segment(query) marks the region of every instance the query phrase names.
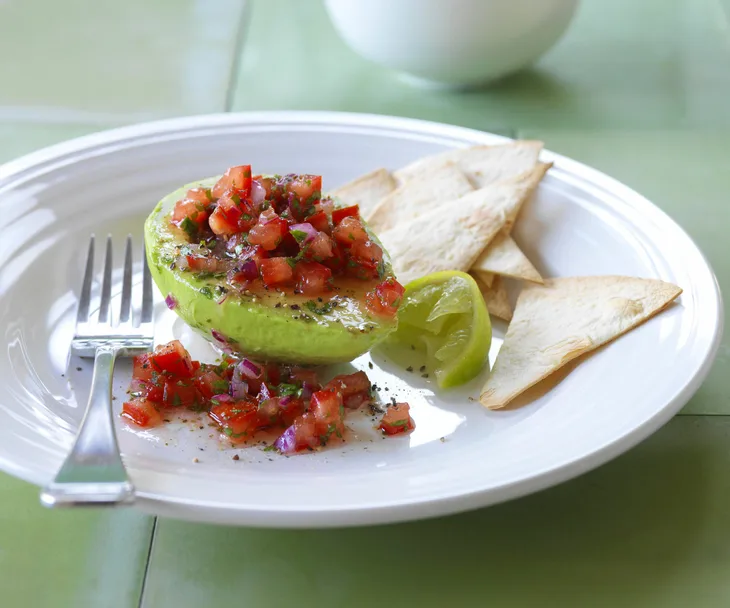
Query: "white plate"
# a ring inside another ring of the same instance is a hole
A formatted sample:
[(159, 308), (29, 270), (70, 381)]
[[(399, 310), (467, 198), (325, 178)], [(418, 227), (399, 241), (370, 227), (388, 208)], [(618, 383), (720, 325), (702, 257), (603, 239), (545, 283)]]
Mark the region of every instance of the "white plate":
[[(119, 423), (122, 450), (139, 493), (139, 506), (148, 511), (186, 519), (261, 526), (298, 527), (366, 524), (423, 518), (488, 505), (550, 486), (593, 468), (633, 446), (665, 423), (695, 393), (708, 371), (721, 336), (721, 300), (715, 278), (698, 248), (672, 220), (637, 193), (596, 171), (557, 155), (544, 153), (555, 165), (518, 221), (516, 238), (544, 275), (617, 274), (657, 277), (680, 285), (685, 291), (675, 306), (577, 365), (561, 382), (520, 410), (488, 413), (475, 402), (482, 379), (454, 392), (435, 393), (432, 381), (401, 371), (375, 354), (372, 379), (412, 404), (418, 429), (409, 437), (381, 439), (366, 418), (356, 422), (360, 441), (318, 453), (286, 458), (255, 448), (230, 450), (209, 437), (211, 430), (187, 424), (141, 433)], [(38, 485), (49, 480), (62, 462), (81, 418), (90, 363), (66, 361), (87, 236), (113, 233), (118, 246), (129, 231), (141, 242), (142, 220), (162, 196), (179, 185), (245, 161), (261, 172), (321, 172), (329, 188), (379, 166), (394, 168), (449, 147), (504, 141), (497, 136), (456, 127), (382, 116), (288, 112), (192, 117), (136, 126), (93, 135), (49, 148), (0, 167), (0, 325), (6, 331), (0, 358), (0, 467)], [(188, 334), (174, 315), (158, 304), (159, 340)], [(121, 397), (130, 372), (128, 363), (119, 367), (117, 394)], [(205, 344), (194, 343), (195, 354), (211, 360), (214, 355)], [(492, 360), (505, 327), (496, 326)], [(354, 363), (366, 366), (368, 356)]]

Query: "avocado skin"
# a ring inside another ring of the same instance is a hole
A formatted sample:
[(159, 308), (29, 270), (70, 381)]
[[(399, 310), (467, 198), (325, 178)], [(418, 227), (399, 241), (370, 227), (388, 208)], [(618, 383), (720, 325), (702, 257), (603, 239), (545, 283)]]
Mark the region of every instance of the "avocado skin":
[[(397, 318), (387, 319), (371, 316), (361, 300), (342, 296), (336, 308), (322, 314), (313, 313), (304, 304), (309, 298), (303, 296), (279, 297), (276, 292), (268, 293), (263, 297), (246, 295), (230, 292), (227, 298), (219, 304), (220, 295), (215, 293), (220, 281), (213, 277), (200, 278), (194, 273), (170, 267), (177, 255), (176, 248), (188, 243), (186, 234), (170, 225), (169, 217), (174, 205), (192, 187), (211, 188), (219, 178), (213, 177), (186, 185), (168, 195), (159, 202), (145, 221), (144, 232), (147, 261), (154, 281), (163, 296), (172, 295), (178, 303), (173, 311), (196, 332), (220, 348), (245, 355), (260, 361), (318, 365), (349, 361), (369, 351), (397, 328)], [(385, 249), (386, 274), (392, 274), (390, 260)], [(366, 226), (371, 238), (380, 245), (378, 240)], [(291, 303), (299, 304), (299, 309), (288, 308)], [(278, 301), (282, 306), (274, 308)]]

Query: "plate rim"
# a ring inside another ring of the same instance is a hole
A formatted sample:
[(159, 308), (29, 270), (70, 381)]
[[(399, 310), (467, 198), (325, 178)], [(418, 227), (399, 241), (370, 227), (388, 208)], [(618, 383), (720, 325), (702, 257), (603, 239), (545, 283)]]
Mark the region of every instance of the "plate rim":
[[(452, 514), (503, 502), (557, 485), (591, 470), (613, 459), (641, 442), (668, 422), (702, 385), (711, 369), (721, 343), (724, 328), (723, 299), (717, 278), (706, 256), (692, 237), (668, 214), (641, 194), (613, 177), (580, 162), (546, 149), (541, 158), (553, 162), (559, 170), (610, 193), (633, 205), (677, 231), (693, 246), (710, 278), (714, 297), (710, 303), (714, 313), (711, 336), (703, 342), (702, 357), (696, 371), (668, 402), (641, 424), (585, 456), (495, 488), (478, 489), (437, 498), (404, 500), (388, 505), (328, 509), (319, 507), (312, 509), (277, 507), (232, 509), (229, 505), (209, 504), (204, 501), (162, 496), (147, 492), (138, 494), (138, 506), (145, 510), (178, 518), (215, 523), (270, 527), (317, 527), (367, 525), (405, 521)], [(410, 118), (373, 114), (320, 111), (261, 111), (205, 114), (179, 117), (134, 124), (96, 132), (42, 148), (0, 165), (0, 189), (24, 173), (84, 152), (102, 154), (116, 144), (132, 145), (149, 137), (177, 133), (184, 137), (185, 133), (208, 127), (265, 123), (361, 127), (385, 128), (489, 144), (514, 141), (509, 137), (460, 126)], [(0, 457), (0, 467), (11, 474), (36, 484), (41, 483), (16, 463)]]

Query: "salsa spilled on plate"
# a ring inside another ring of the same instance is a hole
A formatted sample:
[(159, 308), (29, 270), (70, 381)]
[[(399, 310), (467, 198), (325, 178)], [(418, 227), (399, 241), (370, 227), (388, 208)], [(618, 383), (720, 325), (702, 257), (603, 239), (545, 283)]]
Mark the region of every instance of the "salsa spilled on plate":
[[(133, 378), (129, 389), (130, 399), (123, 404), (122, 417), (143, 429), (163, 424), (170, 412), (185, 410), (205, 412), (218, 427), (223, 437), (235, 445), (246, 443), (265, 432), (279, 433), (272, 446), (283, 454), (321, 448), (333, 440), (343, 441), (346, 437), (345, 414), (373, 402), (372, 386), (365, 372), (337, 376), (324, 384), (319, 381), (317, 370), (273, 363), (259, 364), (246, 358), (238, 359), (226, 355), (215, 365), (196, 362), (179, 341), (175, 340), (134, 358)], [(385, 435), (396, 435), (412, 430), (414, 426), (407, 403), (392, 403), (385, 412), (378, 426)]]

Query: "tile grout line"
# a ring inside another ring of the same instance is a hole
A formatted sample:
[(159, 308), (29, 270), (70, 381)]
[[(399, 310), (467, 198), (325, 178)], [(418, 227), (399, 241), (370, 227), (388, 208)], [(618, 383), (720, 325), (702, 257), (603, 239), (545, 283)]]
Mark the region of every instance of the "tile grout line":
[(238, 26), (238, 30), (234, 45), (234, 54), (229, 75), (224, 104), (224, 112), (231, 112), (235, 97), (243, 51), (249, 26), (251, 21), (252, 6), (253, 0), (245, 0)]
[(143, 575), (138, 604), (138, 608), (142, 608), (144, 604), (144, 600), (147, 580), (148, 577), (151, 559), (156, 537), (157, 525), (159, 520), (158, 516), (154, 516), (154, 518), (148, 551)]

